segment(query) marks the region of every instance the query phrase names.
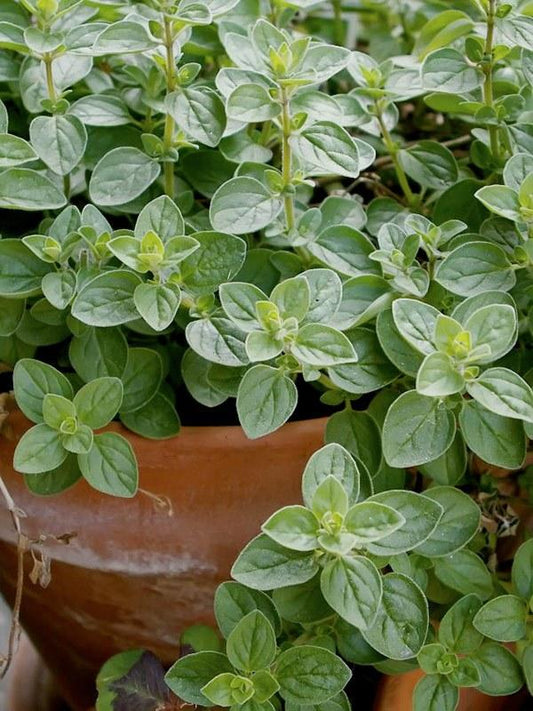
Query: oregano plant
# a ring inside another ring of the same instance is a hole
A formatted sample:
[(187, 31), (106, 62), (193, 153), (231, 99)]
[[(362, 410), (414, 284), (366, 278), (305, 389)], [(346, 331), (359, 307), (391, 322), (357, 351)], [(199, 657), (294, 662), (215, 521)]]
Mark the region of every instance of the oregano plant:
[[(527, 0), (462, 0), (454, 4), (422, 0), (5, 0), (0, 6), (0, 362), (1, 382), (29, 423), (11, 462), (33, 494), (57, 495), (83, 479), (102, 494), (130, 498), (139, 488), (139, 468), (130, 433), (156, 441), (179, 436), (181, 424), (239, 425), (250, 440), (272, 436), (290, 420), (324, 417), (324, 446), (312, 455), (303, 474), (302, 499), (272, 514), (238, 556), (231, 576), (218, 590), (213, 608), (221, 634), (198, 627), (183, 633), (184, 654), (167, 674), (154, 654), (131, 650), (101, 672), (98, 711), (134, 706), (132, 682), (150, 676), (147, 710), (187, 703), (257, 711), (310, 706), (347, 711), (348, 665), (373, 665), (384, 674), (423, 670), (413, 698), (414, 711), (453, 711), (467, 686), (493, 696), (512, 694), (533, 680), (530, 531), (519, 525), (533, 437), (533, 9)], [(503, 559), (501, 539), (514, 536), (514, 563)]]

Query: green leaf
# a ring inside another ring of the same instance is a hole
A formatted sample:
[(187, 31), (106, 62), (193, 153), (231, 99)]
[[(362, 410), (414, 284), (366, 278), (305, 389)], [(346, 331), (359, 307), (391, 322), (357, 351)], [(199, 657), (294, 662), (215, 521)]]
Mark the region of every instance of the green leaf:
[(520, 212), (520, 203), (518, 199), (518, 193), (514, 190), (508, 187), (499, 185), (492, 185), (490, 186), (485, 186), (476, 192), (476, 198), (492, 212), (515, 222), (521, 222), (522, 218)]
[(237, 411), (241, 425), (249, 438), (254, 439), (270, 433), (282, 426), (289, 418), (295, 409), (297, 402), (297, 390), (293, 381), (277, 369), (266, 365), (256, 365), (247, 371), (239, 387), (237, 398)]
[(41, 290), (41, 280), (50, 271), (50, 266), (42, 261), (32, 253), (20, 239), (1, 239), (0, 244), (0, 297), (17, 298), (22, 298), (39, 295)]
[(527, 49), (531, 49), (531, 35), (533, 31), (533, 18), (524, 14), (517, 14), (513, 13), (507, 15), (501, 19), (497, 18), (496, 23), (498, 29), (501, 33), (506, 41), (512, 45), (517, 46)]
[(306, 175), (321, 175), (334, 174), (354, 178), (359, 175), (359, 152), (357, 146), (347, 131), (337, 124), (327, 121), (319, 121), (295, 135), (291, 137), (290, 141), (296, 155), (303, 162)]
[(188, 88), (168, 95), (166, 101), (167, 109), (186, 134), (202, 144), (212, 147), (217, 146), (224, 132), (226, 121), (224, 105), (219, 96), (211, 89), (204, 86), (194, 88)]
[(0, 173), (0, 208), (7, 209), (37, 211), (58, 209), (66, 205), (66, 199), (62, 191), (49, 179), (45, 176), (32, 170), (23, 168), (10, 168)]
[(342, 690), (351, 677), (351, 672), (345, 663), (333, 653), (323, 648), (306, 645), (299, 645), (286, 650), (278, 657), (276, 665), (276, 679), (280, 686), (280, 695), (287, 702), (294, 703), (299, 705), (320, 704), (332, 698)]
[(47, 424), (42, 423), (36, 425), (25, 432), (17, 444), (13, 458), (13, 466), (15, 470), (23, 474), (37, 474), (43, 472), (47, 472), (60, 466), (66, 458), (68, 453), (63, 447), (58, 432)]
[(453, 360), (447, 353), (435, 352), (426, 356), (418, 372), (416, 382), (416, 389), (419, 394), (431, 397), (443, 397), (457, 393), (462, 391), (465, 385), (465, 379), (457, 369)]
[(233, 282), (220, 285), (219, 294), (222, 307), (229, 318), (242, 330), (248, 333), (261, 328), (256, 313), (256, 303), (259, 301), (267, 301), (268, 298), (261, 289), (254, 285), (243, 282)]
[(435, 275), (435, 280), (440, 284), (453, 293), (462, 296), (471, 296), (490, 290), (497, 290), (508, 291), (514, 286), (516, 279), (512, 266), (502, 248), (497, 245), (484, 242), (470, 242), (456, 248), (440, 263)]
[(304, 506), (294, 505), (281, 508), (276, 512), (261, 526), (261, 530), (272, 539), (284, 547), (299, 551), (311, 551), (318, 547), (317, 535), (319, 527), (319, 523), (315, 515)]
[(211, 706), (211, 703), (200, 690), (215, 677), (220, 674), (233, 672), (233, 668), (226, 655), (218, 652), (204, 651), (182, 657), (169, 669), (165, 677), (165, 682), (176, 695), (186, 703), (204, 706)]
[(433, 461), (421, 466), (420, 470), (424, 475), (429, 477), (438, 484), (447, 485), (455, 485), (461, 480), (465, 473), (467, 464), (467, 454), (463, 436), (460, 430), (457, 430), (451, 446), (439, 457)]
[(381, 346), (386, 355), (393, 364), (402, 372), (412, 377), (416, 376), (423, 359), (419, 351), (404, 339), (394, 321), (392, 309), (388, 309), (379, 313), (376, 323), (376, 333)]
[(76, 407), (72, 401), (60, 395), (48, 393), (44, 396), (42, 409), (44, 422), (51, 427), (58, 430), (65, 419), (76, 417)]
[(430, 558), (448, 555), (465, 546), (474, 536), (478, 530), (480, 522), (480, 514), (479, 507), (472, 498), (458, 489), (449, 486), (431, 487), (424, 492), (424, 496), (431, 499), (441, 505), (444, 512), (435, 529), (425, 541), (415, 548), (416, 553)]
[(512, 582), (514, 591), (528, 601), (533, 595), (533, 539), (529, 539), (520, 546), (515, 556), (512, 567)]
[(474, 617), (473, 624), (480, 633), (491, 639), (502, 642), (511, 642), (519, 640), (526, 636), (527, 602), (516, 595), (501, 595), (486, 602)]
[(331, 513), (337, 513), (344, 516), (348, 510), (348, 496), (341, 483), (336, 477), (329, 475), (324, 478), (314, 493), (311, 505), (311, 509), (317, 518), (321, 519)]
[(37, 159), (37, 156), (31, 145), (25, 140), (17, 136), (10, 135), (6, 133), (0, 133), (0, 167), (5, 168), (20, 165)]
[(42, 280), (41, 287), (44, 295), (50, 304), (60, 310), (67, 308), (76, 293), (77, 281), (77, 277), (75, 272), (71, 270), (67, 270), (59, 272), (52, 272), (45, 275)]
[(405, 518), (399, 513), (389, 506), (375, 501), (368, 501), (356, 504), (346, 513), (344, 524), (347, 530), (358, 538), (358, 545), (379, 540), (393, 533), (405, 524)]
[(232, 279), (242, 267), (246, 254), (246, 243), (242, 238), (220, 232), (207, 231), (194, 233), (194, 238), (200, 246), (180, 263), (180, 273), (186, 289), (195, 294), (209, 294), (215, 292), (222, 282)]
[(149, 231), (153, 231), (165, 243), (174, 237), (183, 235), (185, 230), (185, 226), (183, 218), (179, 209), (174, 202), (167, 195), (162, 195), (148, 203), (141, 211), (135, 224), (134, 236), (141, 240)]
[(319, 580), (320, 576), (316, 575), (315, 577), (305, 583), (274, 590), (272, 594), (272, 599), (284, 620), (300, 623), (313, 622), (319, 621), (331, 614), (331, 609), (322, 596), (319, 585)]
[(69, 359), (76, 372), (85, 383), (99, 377), (110, 376), (122, 378), (128, 361), (128, 347), (126, 339), (119, 328), (96, 328), (90, 327), (83, 330), (81, 334), (72, 338), (69, 348)]
[(312, 578), (318, 570), (318, 565), (312, 553), (293, 551), (281, 546), (263, 533), (255, 538), (242, 550), (232, 568), (231, 573), (232, 577), (239, 582), (253, 589), (264, 590), (270, 590), (306, 582)]
[(147, 403), (135, 411), (120, 413), (121, 422), (130, 430), (146, 438), (155, 440), (171, 438), (177, 435), (180, 429), (180, 421), (178, 415), (172, 402), (161, 393), (157, 392)]
[(435, 141), (424, 140), (418, 142), (415, 146), (398, 151), (398, 159), (405, 172), (410, 177), (423, 187), (438, 190), (444, 189), (455, 183), (458, 177), (458, 167), (455, 157), (449, 149)]
[(362, 394), (381, 389), (395, 379), (399, 373), (383, 352), (375, 331), (368, 328), (361, 327), (353, 329), (346, 333), (358, 356), (357, 363), (337, 366), (328, 369), (328, 376), (336, 386), (345, 391), (356, 394)]
[(481, 558), (471, 551), (465, 549), (456, 552), (449, 556), (436, 558), (434, 562), (434, 570), (438, 579), (447, 586), (463, 594), (475, 593), (484, 600), (491, 595), (493, 587), (491, 575)]
[(139, 196), (158, 178), (160, 171), (160, 165), (138, 149), (133, 147), (117, 147), (105, 154), (97, 163), (92, 174), (89, 186), (90, 198), (94, 203), (105, 207), (126, 204)]
[(123, 102), (119, 96), (96, 94), (82, 97), (73, 103), (69, 110), (69, 114), (78, 118), (83, 124), (91, 126), (103, 126), (108, 127), (125, 125), (131, 123), (132, 119), (129, 113), (127, 105)]
[[(306, 247), (318, 261), (344, 275), (354, 277), (371, 274), (376, 274), (380, 271), (375, 262), (370, 259), (369, 255), (374, 251), (374, 247), (370, 240), (358, 230), (345, 225), (332, 225), (321, 232), (317, 240), (309, 243)], [(378, 295), (373, 293), (374, 299)]]
[(154, 47), (156, 42), (149, 36), (144, 26), (138, 22), (125, 20), (122, 20), (108, 25), (105, 28), (97, 37), (92, 48), (92, 53), (96, 56), (100, 56), (110, 54), (120, 54), (137, 53), (145, 51)]
[(453, 414), (436, 398), (429, 398), (412, 390), (404, 393), (392, 403), (387, 413), (383, 427), (383, 452), (385, 459), (390, 466), (397, 467), (417, 466), (438, 459), (451, 445), (455, 435), (455, 420)]
[(281, 106), (272, 99), (266, 88), (259, 84), (249, 83), (244, 83), (235, 88), (229, 96), (227, 100), (227, 112), (229, 117), (236, 120), (249, 123), (267, 121), (277, 117), (281, 111)]
[(491, 412), (478, 402), (471, 400), (465, 402), (459, 416), (459, 422), (465, 441), (470, 449), (485, 461), (496, 466), (512, 469), (520, 468), (526, 456), (526, 441), (521, 421), (502, 416)]
[[(228, 397), (226, 393), (219, 390), (209, 377), (213, 365), (190, 349), (187, 349), (181, 361), (181, 374), (185, 385), (193, 397), (199, 402), (207, 407), (215, 407), (225, 401)], [(237, 374), (239, 382), (241, 373)], [(224, 369), (226, 366), (218, 366)]]
[(252, 679), (254, 687), (254, 701), (261, 703), (261, 704), (269, 699), (276, 693), (279, 691), (279, 685), (271, 673), (265, 670), (261, 670), (254, 674)]
[(240, 620), (254, 610), (259, 610), (268, 620), (277, 635), (281, 632), (281, 621), (276, 607), (268, 595), (260, 591), (251, 589), (233, 581), (227, 581), (218, 586), (215, 594), (214, 607), (215, 616), (220, 630), (226, 639)]
[(487, 344), (491, 350), (490, 357), (476, 360), (477, 363), (492, 362), (502, 357), (514, 346), (517, 336), (517, 322), (516, 311), (513, 306), (501, 304), (493, 304), (481, 308), (475, 311), (466, 321), (464, 328), (472, 334), (472, 344), (474, 348)]
[(72, 316), (91, 326), (107, 327), (120, 325), (138, 319), (139, 315), (134, 300), (134, 293), (141, 280), (139, 276), (129, 271), (121, 270), (113, 270), (100, 274), (85, 284), (79, 292), (72, 305)]
[(346, 449), (338, 444), (330, 443), (314, 452), (308, 461), (302, 477), (302, 490), (304, 502), (308, 507), (312, 507), (313, 499), (318, 488), (329, 475), (338, 479), (347, 495), (349, 504), (354, 504), (358, 500), (360, 484), (360, 475), (357, 465), (352, 457)]
[(373, 622), (378, 612), (381, 600), (382, 590), (382, 578), (375, 565), (369, 560), (361, 556), (339, 557), (327, 563), (321, 574), (321, 591), (328, 604), (345, 620), (362, 630), (368, 628)]
[(472, 592), (459, 599), (446, 613), (442, 619), (438, 633), (438, 638), (449, 650), (459, 654), (469, 654), (477, 650), (483, 641), (483, 635), (473, 626), (473, 619), (482, 605), (480, 598)]
[(437, 14), (424, 24), (416, 40), (414, 49), (422, 60), (429, 52), (448, 46), (455, 40), (471, 31), (473, 27), (472, 19), (467, 15), (459, 10), (449, 9)]
[(399, 332), (406, 341), (421, 353), (425, 355), (430, 355), (435, 351), (434, 338), (437, 321), (440, 315), (437, 309), (430, 305), (413, 299), (402, 299), (395, 300), (392, 306), (392, 311), (395, 324)]
[(24, 299), (7, 299), (3, 297), (0, 297), (0, 336), (4, 337), (12, 335), (17, 329), (25, 312), (26, 303)]
[(149, 402), (158, 391), (163, 377), (163, 365), (161, 357), (157, 351), (148, 348), (136, 347), (129, 349), (127, 363), (121, 377), (123, 388), (123, 396), (120, 408), (121, 414), (138, 410)]
[(526, 681), (527, 687), (530, 694), (533, 694), (533, 645), (529, 644), (525, 649), (522, 655), (522, 665), (524, 674)]
[(427, 601), (422, 591), (414, 582), (404, 575), (396, 573), (389, 573), (383, 577), (383, 595), (376, 619), (371, 627), (363, 632), (365, 639), (378, 651), (391, 659), (402, 660), (411, 658), (416, 656), (425, 642), (429, 623), (428, 608)]
[[(242, 683), (242, 678), (232, 673), (222, 673), (209, 681), (201, 690), (208, 700), (220, 707), (231, 707), (237, 700), (235, 696), (237, 691), (243, 691), (243, 697), (247, 699), (253, 694), (253, 688), (250, 682), (246, 678)], [(243, 689), (239, 688), (243, 682)]]
[(34, 422), (43, 423), (43, 404), (45, 396), (50, 393), (62, 396), (68, 399), (72, 399), (74, 393), (69, 380), (60, 372), (48, 364), (28, 358), (23, 358), (16, 363), (13, 374), (13, 387), (18, 406), (27, 417)]
[(181, 293), (179, 287), (158, 283), (143, 283), (136, 286), (133, 296), (133, 299), (137, 310), (146, 323), (156, 331), (162, 331), (171, 325), (178, 310), (181, 298)]
[(321, 367), (357, 361), (357, 355), (348, 338), (341, 332), (329, 326), (321, 324), (306, 324), (299, 329), (290, 351), (298, 360), (309, 365)]
[(107, 425), (117, 413), (122, 403), (123, 393), (122, 383), (118, 378), (108, 377), (101, 377), (90, 382), (83, 386), (76, 394), (73, 401), (80, 421), (93, 429), (99, 429)]
[(81, 477), (81, 473), (78, 466), (76, 456), (68, 453), (66, 458), (59, 467), (51, 471), (35, 474), (30, 474), (24, 475), (24, 480), (26, 485), (31, 493), (38, 496), (50, 496), (55, 495), (72, 487)]
[(505, 185), (514, 191), (518, 192), (523, 181), (527, 178), (529, 174), (533, 172), (533, 156), (527, 153), (516, 153), (507, 161), (503, 171), (503, 177)]
[(138, 485), (138, 468), (133, 450), (129, 442), (122, 436), (113, 432), (107, 432), (95, 435), (93, 446), (87, 454), (78, 454), (78, 462), (83, 476), (93, 488), (104, 493), (120, 497), (131, 498), (136, 494)]
[(454, 686), (450, 682), (445, 676), (434, 674), (436, 675), (425, 676), (417, 683), (413, 695), (413, 711), (456, 711), (459, 701), (459, 690)]
[(483, 79), (483, 74), (480, 69), (471, 66), (460, 52), (451, 48), (443, 48), (430, 53), (425, 59), (421, 68), (422, 84), (426, 90), (437, 90), (441, 92), (455, 94), (462, 94), (470, 92), (481, 86)]
[(207, 360), (222, 365), (234, 367), (244, 365), (249, 361), (245, 348), (245, 334), (232, 323), (229, 319), (215, 316), (208, 319), (203, 319), (189, 323), (186, 329), (186, 338), (192, 349)]
[(520, 666), (516, 658), (508, 649), (497, 643), (489, 642), (482, 645), (471, 658), (480, 673), (481, 681), (477, 688), (483, 693), (493, 696), (505, 696), (513, 694), (521, 688), (523, 680)]
[(255, 178), (245, 177), (235, 177), (223, 184), (214, 194), (210, 206), (210, 219), (214, 229), (239, 235), (244, 233), (257, 231), (269, 225), (277, 217), (283, 206), (283, 202), (280, 196), (271, 194), (267, 188)]
[(380, 443), (381, 439), (379, 428), (368, 413), (350, 409), (346, 409), (333, 415), (327, 421), (325, 437), (326, 442), (338, 442), (362, 462), (369, 472), (374, 473), (379, 470), (382, 460), (382, 456)]
[(409, 491), (401, 490), (389, 490), (373, 495), (368, 501), (388, 506), (404, 519), (403, 524), (392, 533), (372, 542), (368, 542), (366, 546), (371, 553), (382, 556), (395, 555), (405, 552), (414, 548), (432, 535), (443, 515), (443, 509), (440, 504), (424, 495)]
[(80, 120), (74, 116), (37, 116), (30, 125), (30, 136), (31, 142), (36, 152), (43, 162), (56, 174), (66, 176), (78, 165), (82, 158), (87, 144), (87, 132)]
[(277, 649), (275, 632), (267, 617), (260, 610), (253, 610), (241, 619), (233, 629), (227, 639), (226, 651), (229, 659), (234, 667), (245, 672), (251, 672), (266, 668), (273, 662)]
[(296, 318), (298, 322), (303, 321), (308, 312), (310, 304), (310, 290), (308, 281), (302, 276), (298, 276), (291, 278), (285, 279), (274, 288), (270, 296), (270, 300), (276, 305), (282, 318)]
[(503, 417), (523, 420), (527, 422), (533, 422), (533, 392), (530, 386), (515, 372), (506, 368), (490, 368), (484, 372), (474, 381), (467, 384), (467, 391), (476, 401), (488, 410)]
[(94, 441), (93, 433), (91, 428), (83, 424), (79, 424), (75, 432), (71, 434), (63, 433), (61, 436), (61, 442), (65, 449), (74, 454), (85, 454), (89, 452), (93, 445)]

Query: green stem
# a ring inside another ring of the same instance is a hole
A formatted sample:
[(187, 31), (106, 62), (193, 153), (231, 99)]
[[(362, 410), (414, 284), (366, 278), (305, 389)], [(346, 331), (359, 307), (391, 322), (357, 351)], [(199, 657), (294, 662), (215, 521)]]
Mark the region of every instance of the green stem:
[[(165, 14), (164, 21), (166, 60), (166, 73), (167, 93), (173, 92), (176, 88), (176, 73), (174, 51), (174, 39), (172, 31), (171, 22)], [(167, 160), (164, 164), (164, 185), (166, 195), (172, 198), (174, 197), (174, 163)], [(168, 112), (165, 117), (164, 132), (163, 140), (165, 152), (169, 151), (173, 147), (174, 129), (175, 125), (174, 120)]]
[(417, 202), (417, 198), (412, 191), (410, 187), (405, 173), (398, 158), (398, 148), (385, 124), (382, 113), (378, 105), (376, 103), (376, 113), (378, 122), (381, 130), (383, 141), (393, 163), (398, 181), (409, 207), (415, 206)]
[(70, 174), (69, 176), (68, 174), (63, 176), (63, 185), (65, 196), (68, 200), (70, 196), (71, 185)]
[[(493, 68), (494, 64), (493, 51), (494, 28), (495, 18), (495, 0), (489, 0), (489, 6), (487, 12), (487, 29), (484, 49), (485, 59), (486, 63), (484, 67), (485, 79), (483, 87), (483, 96), (484, 102), (487, 107), (492, 109), (494, 100), (493, 91)], [(489, 125), (488, 128), (491, 152), (497, 162), (500, 160), (499, 150), (498, 127), (494, 125)]]
[(57, 102), (57, 95), (55, 89), (53, 77), (53, 68), (52, 70), (53, 57), (47, 53), (43, 55), (43, 59), (45, 66), (46, 77), (48, 96), (51, 102), (54, 104)]
[[(285, 188), (291, 183), (292, 177), (292, 161), (290, 141), (291, 129), (291, 119), (289, 109), (289, 104), (288, 93), (284, 87), (281, 92), (282, 104), (282, 175)], [(284, 198), (284, 206), (287, 230), (289, 231), (293, 229), (295, 224), (294, 207), (294, 199), (292, 195), (286, 195)]]
[(334, 40), (336, 44), (340, 46), (344, 46), (345, 42), (345, 38), (344, 23), (342, 17), (342, 0), (332, 0), (333, 14), (334, 18), (333, 27)]

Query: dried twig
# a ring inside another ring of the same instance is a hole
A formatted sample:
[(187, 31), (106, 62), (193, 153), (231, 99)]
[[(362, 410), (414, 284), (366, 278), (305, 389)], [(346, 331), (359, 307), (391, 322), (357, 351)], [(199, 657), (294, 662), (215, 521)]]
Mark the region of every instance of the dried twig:
[(22, 600), (24, 580), (24, 557), (29, 545), (29, 540), (22, 531), (20, 519), (25, 517), (25, 513), (17, 507), (2, 477), (0, 475), (0, 491), (5, 501), (11, 516), (14, 528), (17, 535), (17, 578), (15, 599), (9, 636), (7, 653), (0, 658), (0, 679), (5, 676), (10, 666), (17, 649), (20, 638), (21, 631), (20, 620), (20, 612)]

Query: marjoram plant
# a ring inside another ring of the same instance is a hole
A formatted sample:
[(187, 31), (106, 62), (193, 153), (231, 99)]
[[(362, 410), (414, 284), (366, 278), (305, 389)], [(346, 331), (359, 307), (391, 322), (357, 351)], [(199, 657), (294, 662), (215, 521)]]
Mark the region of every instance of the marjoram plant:
[[(161, 440), (177, 435), (192, 399), (209, 409), (235, 398), (239, 423), (250, 439), (269, 435), (292, 418), (302, 392), (332, 411), (325, 430), (325, 446), (312, 455), (303, 474), (302, 502), (275, 512), (235, 561), (233, 577), (216, 592), (215, 613), (222, 637), (200, 626), (184, 633), (181, 643), (194, 652), (181, 657), (167, 674), (150, 654), (131, 650), (109, 661), (100, 673), (98, 711), (124, 708), (136, 698), (130, 680), (144, 665), (157, 672), (142, 709), (173, 708), (173, 693), (186, 703), (248, 711), (348, 711), (349, 664), (372, 665), (386, 673), (423, 669), (413, 700), (415, 711), (454, 711), (462, 686), (495, 696), (515, 693), (525, 682), (533, 693), (533, 543), (528, 539), (517, 551), (510, 575), (497, 562), (497, 537), (487, 525), (494, 503), (503, 497), (485, 468), (522, 469), (533, 430), (533, 3), (529, 0), (408, 0), (6, 0), (0, 4), (0, 358), (3, 370), (12, 370), (15, 401), (32, 424), (16, 447), (13, 465), (36, 495), (56, 495), (82, 479), (104, 494), (131, 498), (138, 491), (138, 465), (126, 431)], [(106, 429), (117, 418), (124, 428)]]

